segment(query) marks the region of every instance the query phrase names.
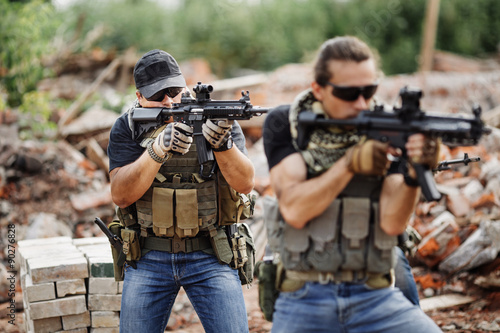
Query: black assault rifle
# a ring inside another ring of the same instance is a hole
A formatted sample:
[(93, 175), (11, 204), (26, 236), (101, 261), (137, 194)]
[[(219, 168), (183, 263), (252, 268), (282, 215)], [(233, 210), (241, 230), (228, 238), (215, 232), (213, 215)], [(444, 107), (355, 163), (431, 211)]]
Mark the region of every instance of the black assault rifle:
[[(443, 143), (450, 146), (472, 146), (478, 143), (483, 134), (488, 134), (492, 131), (485, 126), (480, 117), (482, 109), (478, 106), (473, 107), (473, 116), (463, 115), (451, 116), (447, 115), (427, 114), (419, 108), (422, 95), (421, 89), (404, 87), (400, 91), (402, 106), (398, 108), (394, 108), (393, 112), (384, 111), (383, 106), (377, 106), (374, 111), (366, 110), (361, 112), (355, 119), (326, 119), (322, 116), (309, 111), (299, 112), (298, 121), (298, 145), (303, 150), (307, 145), (311, 131), (316, 126), (327, 126), (356, 127), (360, 135), (365, 135), (369, 138), (384, 142), (389, 142), (391, 146), (401, 149), (402, 153), (401, 160), (404, 162), (407, 158), (405, 147), (408, 137), (413, 134), (421, 133), (434, 138), (441, 138)], [(434, 182), (432, 170), (425, 165), (414, 165), (424, 197), (429, 201), (439, 200), (441, 196)], [(403, 173), (407, 174), (406, 163), (401, 164), (404, 168)]]
[(467, 153), (464, 153), (464, 158), (462, 159), (446, 160), (439, 162), (438, 166), (434, 169), (433, 168), (433, 172), (438, 172), (442, 171), (449, 170), (451, 169), (450, 165), (459, 164), (463, 164), (466, 166), (470, 163), (474, 162), (478, 162), (480, 161), (480, 157), (469, 157)]
[(139, 142), (147, 132), (161, 126), (172, 117), (174, 121), (185, 123), (193, 128), (193, 137), (197, 147), (198, 159), (201, 166), (200, 175), (205, 179), (209, 179), (213, 175), (215, 164), (214, 156), (211, 148), (206, 141), (202, 133), (202, 125), (208, 119), (248, 120), (254, 116), (258, 116), (268, 112), (268, 108), (255, 107), (250, 103), (249, 92), (241, 92), (242, 97), (238, 100), (212, 100), (209, 95), (213, 90), (213, 86), (199, 83), (193, 88), (196, 98), (192, 98), (190, 92), (183, 93), (181, 99), (181, 103), (174, 103), (172, 108), (135, 108), (131, 117), (133, 124), (133, 139)]

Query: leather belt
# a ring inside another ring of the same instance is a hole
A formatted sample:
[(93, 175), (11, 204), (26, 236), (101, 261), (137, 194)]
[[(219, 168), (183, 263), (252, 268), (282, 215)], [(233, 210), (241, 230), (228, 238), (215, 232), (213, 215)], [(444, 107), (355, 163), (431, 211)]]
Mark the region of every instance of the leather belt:
[(143, 248), (150, 250), (164, 251), (171, 253), (177, 253), (181, 252), (188, 253), (201, 250), (207, 249), (212, 247), (210, 240), (210, 236), (205, 236), (190, 238), (185, 238), (181, 239), (176, 236), (172, 238), (154, 237), (148, 237), (144, 238)]

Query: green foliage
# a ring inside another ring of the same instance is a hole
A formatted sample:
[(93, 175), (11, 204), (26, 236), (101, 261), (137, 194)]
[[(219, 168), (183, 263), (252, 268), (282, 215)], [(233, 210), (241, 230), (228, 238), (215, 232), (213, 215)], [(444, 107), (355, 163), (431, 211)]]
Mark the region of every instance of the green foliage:
[(52, 5), (41, 1), (32, 1), (25, 4), (16, 2), (12, 3), (6, 0), (0, 0), (0, 11), (2, 15), (0, 22), (0, 82), (8, 92), (8, 101), (10, 105), (15, 106), (19, 105), (24, 93), (34, 90), (38, 81), (49, 74), (42, 64), (41, 59), (52, 51), (50, 42), (58, 25)]
[[(56, 12), (49, 2), (40, 0), (16, 2), (0, 0), (0, 11), (2, 15), (0, 22), (0, 82), (8, 94), (8, 103), (12, 106), (20, 105), (23, 94), (34, 89), (38, 79), (50, 75), (42, 65), (41, 59), (52, 52), (53, 36), (62, 37), (72, 52), (85, 52), (94, 47), (120, 52), (133, 46), (140, 53), (159, 48), (171, 52), (179, 61), (196, 57), (205, 58), (219, 77), (235, 76), (242, 69), (270, 71), (286, 63), (310, 61), (323, 41), (334, 36), (349, 34), (358, 36), (379, 52), (385, 74), (408, 73), (417, 70), (422, 38), (422, 30), (427, 0), (251, 0), (182, 0), (173, 5), (168, 2), (148, 0), (84, 0), (61, 12)], [(496, 52), (500, 41), (500, 0), (441, 0), (436, 48), (465, 55), (485, 56)]]
[(441, 49), (472, 56), (479, 56), (496, 52), (500, 46), (500, 2), (489, 0), (463, 1), (443, 0), (440, 9), (440, 18), (437, 42), (437, 47)]
[[(426, 0), (369, 0), (336, 1), (332, 0), (263, 0), (259, 1), (221, 0), (210, 2), (203, 0), (181, 0), (178, 7), (169, 7), (153, 1), (116, 0), (108, 1), (89, 0), (81, 2), (64, 15), (76, 24), (76, 16), (85, 17), (84, 34), (103, 24), (106, 32), (95, 44), (105, 49), (123, 50), (133, 45), (142, 53), (154, 48), (169, 50), (179, 60), (196, 57), (202, 57), (208, 60), (216, 74), (221, 77), (233, 76), (241, 67), (256, 70), (272, 70), (286, 63), (309, 60), (324, 40), (339, 35), (349, 34), (359, 36), (379, 52), (382, 60), (382, 68), (386, 74), (410, 72), (417, 70), (422, 36), (422, 28), (426, 10)], [(495, 52), (500, 36), (500, 2), (496, 0), (442, 0), (436, 46), (441, 49), (462, 54), (477, 55)]]
[(52, 106), (47, 93), (33, 91), (24, 94), (23, 97), (22, 103), (19, 108), (23, 115), (20, 120), (20, 139), (49, 138), (54, 137), (58, 126), (50, 120), (52, 115)]

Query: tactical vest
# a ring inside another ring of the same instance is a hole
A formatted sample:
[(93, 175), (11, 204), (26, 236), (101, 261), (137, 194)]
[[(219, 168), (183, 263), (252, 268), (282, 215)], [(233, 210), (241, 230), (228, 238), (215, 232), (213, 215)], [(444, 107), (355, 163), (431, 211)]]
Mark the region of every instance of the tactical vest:
[[(297, 229), (284, 222), (277, 209), (278, 219), (271, 219), (268, 232), (277, 238), (275, 243), (271, 245), (279, 252), (285, 270), (305, 271), (316, 270), (322, 272), (337, 272), (341, 270), (365, 271), (371, 273), (388, 273), (393, 266), (392, 250), (397, 244), (397, 237), (388, 235), (380, 228), (379, 211), (379, 198), (383, 181), (381, 177), (355, 175), (343, 191), (329, 206), (321, 215), (309, 221), (303, 229)], [(297, 131), (292, 131), (293, 140), (297, 140)]]
[[(161, 166), (151, 186), (136, 203), (124, 209), (119, 208), (118, 215), (123, 224), (127, 227), (135, 228), (140, 227), (142, 237), (152, 236), (169, 237), (176, 235), (180, 238), (193, 237), (200, 232), (215, 230), (219, 226), (238, 223), (243, 209), (242, 196), (230, 187), (220, 171), (214, 173), (213, 179), (204, 180), (199, 176), (200, 166), (198, 159), (196, 146), (194, 142), (187, 153), (183, 155), (174, 155), (165, 163)], [(145, 147), (150, 140), (154, 140), (164, 126), (151, 133), (140, 145)]]
[(372, 273), (388, 273), (393, 266), (392, 251), (397, 242), (397, 237), (387, 235), (380, 227), (378, 204), (378, 198), (382, 181), (374, 177), (355, 176), (344, 190), (321, 215), (309, 221), (303, 229), (297, 229), (284, 222), (281, 217), (268, 224), (269, 234), (276, 236), (275, 242), (269, 244), (279, 252), (285, 269), (299, 271), (305, 271), (316, 270), (322, 272), (336, 272), (340, 270), (366, 271)]

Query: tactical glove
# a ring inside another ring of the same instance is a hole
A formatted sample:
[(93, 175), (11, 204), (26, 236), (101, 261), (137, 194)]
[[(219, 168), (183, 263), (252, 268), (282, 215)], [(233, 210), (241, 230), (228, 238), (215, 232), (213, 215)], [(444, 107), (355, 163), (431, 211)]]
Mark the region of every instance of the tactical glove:
[(430, 169), (434, 169), (438, 165), (439, 161), (440, 151), (440, 145), (441, 141), (438, 139), (434, 139), (425, 137), (422, 149), (422, 154), (419, 156), (413, 156), (410, 158), (410, 162), (425, 165), (429, 167)]
[(190, 147), (193, 140), (192, 136), (193, 132), (191, 127), (185, 124), (177, 122), (169, 123), (164, 130), (160, 133), (156, 139), (153, 144), (153, 149), (155, 150), (156, 154), (163, 158), (168, 154), (170, 155), (175, 153), (183, 155), (188, 152)]
[(218, 150), (223, 150), (224, 146), (231, 138), (231, 128), (234, 122), (233, 120), (221, 119), (207, 119), (206, 123), (202, 124), (202, 131), (205, 138), (210, 144), (213, 149)]
[(359, 143), (347, 150), (346, 155), (346, 163), (349, 170), (357, 174), (368, 175), (375, 175), (380, 176), (385, 175), (389, 166), (387, 155), (388, 144), (373, 140), (368, 140), (362, 143)]

